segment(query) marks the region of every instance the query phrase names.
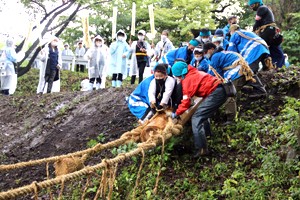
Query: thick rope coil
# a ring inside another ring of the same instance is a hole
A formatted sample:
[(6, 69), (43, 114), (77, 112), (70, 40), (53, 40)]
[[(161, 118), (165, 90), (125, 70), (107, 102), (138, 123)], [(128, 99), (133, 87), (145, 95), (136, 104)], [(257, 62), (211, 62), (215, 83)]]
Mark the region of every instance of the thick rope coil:
[(35, 160), (31, 160), (29, 161), (12, 164), (4, 165), (0, 165), (0, 172), (10, 170), (22, 168), (30, 166), (38, 165), (43, 164), (49, 162), (55, 162), (61, 159), (65, 158), (74, 157), (78, 157), (82, 156), (86, 154), (86, 156), (95, 154), (103, 150), (109, 149), (123, 144), (132, 141), (138, 141), (139, 139), (138, 135), (139, 135), (142, 128), (141, 127), (137, 127), (137, 128), (132, 130), (132, 131), (124, 133), (119, 139), (109, 142), (105, 144), (98, 144), (95, 146), (91, 148), (84, 150), (63, 155), (46, 158)]
[[(46, 172), (47, 180), (51, 179), (50, 178), (49, 169), (49, 162), (47, 162), (46, 165)], [(53, 198), (52, 192), (51, 191), (51, 187), (49, 187), (48, 186), (47, 191), (49, 195), (50, 200), (54, 199)]]
[(32, 181), (32, 186), (34, 190), (34, 199), (37, 200), (38, 200), (38, 190), (37, 183), (35, 180), (33, 183)]
[[(124, 161), (127, 158), (140, 154), (143, 150), (147, 150), (155, 147), (161, 141), (160, 137), (154, 136), (152, 135), (150, 140), (145, 143), (139, 143), (137, 148), (128, 152), (107, 160), (103, 159), (101, 163), (93, 166), (87, 166), (80, 170), (69, 174), (64, 175), (51, 179), (40, 182), (33, 185), (32, 184), (3, 192), (0, 193), (0, 200), (16, 199), (16, 197), (23, 196), (34, 193), (36, 189), (34, 188), (42, 189), (51, 187), (55, 185), (60, 184), (64, 187), (64, 183), (68, 181), (77, 179), (92, 172), (105, 168), (105, 166), (111, 166)], [(173, 134), (176, 135), (175, 132), (181, 131), (183, 127), (179, 124), (172, 125), (168, 124), (167, 125), (162, 134), (164, 135), (164, 140), (169, 139)], [(69, 157), (75, 154), (69, 154), (69, 156), (64, 155), (65, 157)], [(127, 140), (126, 136), (125, 139), (123, 137), (123, 142)], [(110, 145), (115, 145), (115, 143), (111, 142)], [(166, 130), (173, 130), (170, 132), (166, 132)], [(122, 143), (122, 139), (117, 142)], [(103, 149), (108, 143), (103, 145)], [(87, 153), (87, 151), (83, 151), (84, 153), (82, 155)]]

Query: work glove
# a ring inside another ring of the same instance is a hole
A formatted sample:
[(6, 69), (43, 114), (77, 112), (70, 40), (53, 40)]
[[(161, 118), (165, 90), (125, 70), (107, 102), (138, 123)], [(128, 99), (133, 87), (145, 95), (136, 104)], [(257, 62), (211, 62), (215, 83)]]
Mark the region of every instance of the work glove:
[(178, 119), (178, 115), (177, 117), (176, 113), (173, 112), (171, 115), (172, 119)]
[(171, 115), (173, 124), (177, 124), (180, 118), (178, 115), (177, 116), (175, 112), (171, 112), (173, 113)]
[(156, 108), (155, 103), (151, 102), (150, 105), (151, 108), (154, 109)]
[(165, 110), (164, 109), (164, 107), (160, 105), (159, 104), (156, 108), (156, 110), (157, 112)]

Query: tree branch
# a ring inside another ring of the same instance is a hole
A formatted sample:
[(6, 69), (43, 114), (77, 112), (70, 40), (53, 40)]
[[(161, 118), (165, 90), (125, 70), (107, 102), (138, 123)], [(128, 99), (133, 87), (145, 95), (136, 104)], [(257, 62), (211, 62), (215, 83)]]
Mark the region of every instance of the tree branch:
[(82, 7), (79, 11), (90, 8), (93, 6), (104, 3), (113, 1), (111, 0), (106, 0), (102, 1), (96, 2), (85, 7)]
[[(40, 43), (39, 38), (35, 40), (35, 41), (25, 53), (25, 57), (18, 63), (18, 72), (19, 70), (18, 77), (19, 77), (23, 75), (29, 71), (34, 60), (38, 54), (38, 52), (36, 52), (40, 50), (37, 49), (34, 54), (31, 58), (28, 64), (23, 68), (19, 68), (19, 67), (28, 57), (31, 53), (38, 45)], [(48, 29), (51, 24), (56, 17), (63, 12), (71, 7), (75, 2), (74, 1), (64, 8), (61, 9), (53, 14), (53, 15), (48, 21), (43, 30), (41, 34), (41, 36), (44, 36), (47, 31), (48, 33)], [(57, 8), (54, 10), (58, 10)], [(51, 12), (53, 13), (52, 10)]]
[(73, 11), (73, 13), (69, 16), (67, 20), (65, 20), (63, 25), (60, 29), (55, 35), (56, 37), (60, 37), (59, 36), (68, 25), (70, 22), (71, 21), (74, 19), (81, 6), (81, 4), (78, 4), (77, 8)]
[(212, 10), (209, 12), (216, 13), (220, 13), (224, 11), (225, 9), (226, 8), (230, 6), (230, 4), (226, 4), (228, 5), (223, 6), (221, 10)]
[[(61, 8), (65, 6), (70, 7), (70, 5), (72, 5), (76, 2), (73, 0), (69, 0), (71, 1), (66, 2), (63, 4), (57, 7), (44, 16), (42, 20), (40, 21), (40, 25), (41, 24), (52, 14)], [(69, 6), (66, 5), (69, 4)]]
[[(40, 22), (41, 25), (51, 14), (52, 14), (59, 9), (65, 6), (67, 6), (67, 8), (68, 8), (76, 2), (73, 0), (69, 0), (71, 1), (67, 1), (63, 4), (57, 7), (48, 13), (47, 14), (46, 9), (44, 9), (45, 11), (45, 15)], [(25, 40), (25, 37), (22, 42), (16, 47), (16, 52), (18, 53), (22, 48), (24, 44)], [(38, 5), (41, 3), (35, 2), (37, 1), (32, 0), (32, 3), (37, 3)], [(32, 31), (36, 29), (37, 27), (38, 26), (34, 26), (32, 29)], [(21, 60), (23, 61), (20, 61), (21, 64), (24, 60)], [(68, 7), (67, 4), (68, 4), (70, 3), (70, 4)], [(30, 52), (31, 54), (31, 51)]]
[(47, 11), (44, 5), (41, 3), (34, 0), (31, 0), (31, 2), (36, 4), (42, 8), (44, 11), (46, 15), (47, 13)]

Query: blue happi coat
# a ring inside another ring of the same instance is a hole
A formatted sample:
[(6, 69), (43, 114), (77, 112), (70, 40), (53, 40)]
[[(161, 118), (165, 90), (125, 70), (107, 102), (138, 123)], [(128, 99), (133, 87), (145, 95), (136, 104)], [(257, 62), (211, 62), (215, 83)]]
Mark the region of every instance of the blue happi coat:
[[(233, 81), (242, 76), (239, 74), (240, 66), (234, 67), (236, 68), (230, 69), (225, 71), (224, 68), (231, 66), (235, 61), (239, 60), (239, 56), (233, 52), (227, 51), (220, 51), (213, 54), (210, 60), (210, 64), (224, 79)], [(208, 70), (208, 73), (212, 75), (215, 75), (212, 70)]]
[[(242, 30), (239, 30), (234, 33), (231, 37), (229, 46), (227, 50), (236, 52), (241, 54), (245, 59), (248, 63), (250, 65), (259, 58), (262, 54), (267, 53), (265, 54), (270, 54), (270, 52), (264, 40), (255, 34), (255, 33)], [(253, 38), (256, 40), (252, 40), (242, 37), (236, 32), (240, 32), (247, 36), (251, 38)]]
[[(165, 63), (171, 66), (173, 66), (174, 63), (176, 59), (181, 58), (185, 60), (187, 60), (188, 54), (188, 46), (183, 46), (185, 47), (181, 47), (174, 50), (169, 51), (166, 55), (163, 56), (159, 62), (160, 63)], [(193, 60), (193, 53), (191, 56), (191, 60)]]
[(141, 119), (145, 113), (145, 112), (150, 105), (148, 94), (148, 90), (150, 85), (150, 82), (154, 79), (154, 75), (151, 76), (143, 80), (137, 87), (130, 95), (128, 101), (128, 105), (129, 109), (133, 115), (134, 115), (139, 119)]
[(223, 42), (223, 46), (222, 46), (224, 50), (228, 50), (229, 44), (230, 44), (228, 40), (224, 38), (222, 44)]
[[(205, 57), (201, 60), (201, 61), (199, 65), (198, 64), (197, 68), (200, 72), (201, 71), (207, 72), (209, 69), (210, 60)], [(191, 63), (192, 66), (197, 67), (195, 66), (193, 65), (195, 65), (195, 61), (196, 61), (194, 57), (191, 62)]]
[(224, 38), (228, 40), (229, 38), (230, 37), (226, 36), (229, 31), (230, 33), (230, 24), (228, 24), (223, 28), (223, 32)]

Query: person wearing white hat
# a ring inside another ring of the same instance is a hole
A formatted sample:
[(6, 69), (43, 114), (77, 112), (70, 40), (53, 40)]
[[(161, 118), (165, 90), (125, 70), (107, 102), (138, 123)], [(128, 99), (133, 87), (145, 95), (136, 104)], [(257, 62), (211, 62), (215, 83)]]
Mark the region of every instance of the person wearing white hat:
[(103, 39), (101, 36), (97, 35), (94, 39), (93, 44), (95, 45), (92, 47), (86, 52), (85, 57), (90, 61), (88, 71), (91, 88), (93, 88), (93, 86), (96, 80), (96, 90), (100, 89), (100, 87), (102, 80), (101, 78), (103, 74), (103, 71), (107, 57), (107, 54), (106, 47), (104, 47), (103, 43), (104, 43)]
[(122, 85), (123, 78), (126, 73), (127, 66), (126, 63), (126, 58), (127, 52), (131, 49), (126, 41), (127, 37), (125, 32), (123, 30), (119, 30), (116, 34), (116, 41), (111, 44), (110, 49), (110, 57), (111, 55), (110, 64), (110, 72), (112, 75), (112, 87), (121, 87)]
[[(67, 44), (64, 45), (64, 50), (62, 52), (62, 56), (72, 56), (74, 55), (72, 51), (72, 50), (69, 49), (69, 45)], [(70, 64), (68, 63), (62, 63), (62, 69), (65, 70), (70, 70)]]
[[(81, 58), (85, 55), (86, 51), (85, 47), (83, 45), (82, 41), (79, 41), (77, 45), (78, 45), (75, 50), (75, 55), (77, 58)], [(76, 72), (84, 72), (85, 68), (84, 70), (85, 66), (81, 64), (76, 64)]]
[(209, 59), (204, 56), (204, 55), (203, 47), (201, 46), (197, 46), (194, 50), (193, 52), (194, 56), (193, 60), (191, 61), (191, 65), (196, 68), (200, 71), (204, 71), (207, 72), (209, 67), (210, 62)]
[(14, 81), (15, 72), (14, 63), (18, 62), (17, 61), (17, 55), (15, 50), (13, 46), (13, 40), (10, 38), (9, 37), (6, 41), (6, 46), (2, 53), (0, 60), (0, 81), (1, 85), (0, 86), (1, 92), (3, 95), (7, 95), (12, 94), (11, 90), (16, 87), (16, 81)]
[(144, 71), (148, 61), (150, 55), (151, 47), (149, 43), (145, 41), (145, 37), (146, 33), (144, 30), (140, 30), (138, 33), (138, 41), (134, 41), (131, 45), (131, 48), (130, 53), (132, 54), (131, 63), (130, 73), (131, 75), (131, 84), (134, 84), (135, 82), (136, 76), (138, 72), (139, 78), (139, 83), (142, 82), (143, 78)]

